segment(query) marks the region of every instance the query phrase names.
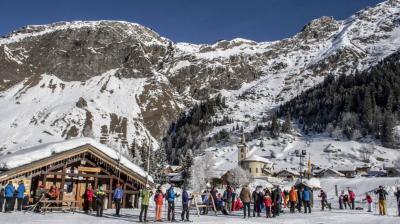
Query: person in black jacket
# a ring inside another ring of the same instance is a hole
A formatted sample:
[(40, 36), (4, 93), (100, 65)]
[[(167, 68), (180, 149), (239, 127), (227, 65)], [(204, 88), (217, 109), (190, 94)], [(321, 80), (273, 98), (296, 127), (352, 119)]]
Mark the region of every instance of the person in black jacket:
[(3, 187), (0, 191), (0, 212), (4, 211), (3, 210), (4, 203), (5, 199), (4, 191)]
[(387, 191), (382, 187), (384, 186), (379, 186), (379, 188), (374, 193), (378, 195), (379, 203), (379, 214), (382, 215), (386, 215), (386, 196), (388, 195)]
[(398, 186), (397, 189), (398, 190), (394, 193), (396, 197), (397, 206), (398, 212), (398, 216), (400, 216), (400, 186)]

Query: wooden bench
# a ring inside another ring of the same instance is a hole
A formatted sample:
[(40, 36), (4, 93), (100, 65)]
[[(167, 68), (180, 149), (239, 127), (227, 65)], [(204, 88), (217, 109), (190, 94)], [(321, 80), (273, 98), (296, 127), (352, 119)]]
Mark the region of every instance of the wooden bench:
[(43, 205), (41, 207), (41, 211), (44, 215), (45, 213), (45, 212), (51, 210), (49, 211), (56, 210), (60, 210), (64, 212), (72, 212), (74, 213), (79, 208), (77, 205), (78, 201), (72, 200), (52, 200), (44, 199), (46, 200), (42, 200), (39, 202)]

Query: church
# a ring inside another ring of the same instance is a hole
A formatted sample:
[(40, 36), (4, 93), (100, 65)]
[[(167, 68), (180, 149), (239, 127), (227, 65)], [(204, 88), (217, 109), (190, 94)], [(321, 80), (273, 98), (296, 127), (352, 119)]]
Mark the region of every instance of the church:
[(249, 172), (252, 176), (252, 177), (257, 178), (269, 176), (272, 176), (273, 172), (273, 163), (269, 160), (266, 158), (256, 155), (254, 151), (250, 151), (246, 143), (245, 137), (243, 133), (241, 140), (238, 145), (238, 163), (240, 167)]

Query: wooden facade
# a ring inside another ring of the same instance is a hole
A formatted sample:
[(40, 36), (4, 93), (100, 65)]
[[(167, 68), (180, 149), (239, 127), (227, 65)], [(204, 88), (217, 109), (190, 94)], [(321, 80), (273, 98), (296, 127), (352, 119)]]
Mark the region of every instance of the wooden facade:
[[(96, 190), (100, 185), (107, 194), (106, 200), (107, 208), (112, 208), (112, 197), (116, 184), (120, 183), (124, 191), (124, 195), (121, 206), (126, 208), (133, 207), (138, 207), (139, 195), (139, 190), (143, 188), (147, 183), (153, 185), (147, 178), (140, 175), (117, 161), (108, 156), (103, 152), (90, 144), (86, 144), (76, 148), (55, 154), (47, 158), (36, 161), (32, 163), (11, 169), (0, 173), (0, 184), (5, 185), (8, 181), (22, 180), (26, 180), (31, 183), (29, 188), (27, 188), (27, 192), (34, 192), (42, 183), (48, 190), (51, 186), (55, 186), (60, 189), (60, 200), (65, 199), (77, 200), (78, 207), (82, 208), (84, 205), (84, 194), (87, 187), (90, 183)], [(28, 194), (31, 200), (32, 195)]]

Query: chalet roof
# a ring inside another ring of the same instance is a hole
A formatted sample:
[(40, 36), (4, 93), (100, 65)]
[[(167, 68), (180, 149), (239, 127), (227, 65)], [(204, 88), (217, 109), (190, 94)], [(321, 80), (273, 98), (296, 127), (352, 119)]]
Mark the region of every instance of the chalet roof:
[(331, 168), (326, 168), (328, 169), (324, 169), (318, 172), (318, 174), (324, 173), (326, 172), (330, 172), (342, 177), (345, 176), (344, 174), (336, 170)]
[(300, 176), (300, 173), (294, 170), (284, 169), (279, 171), (275, 174), (279, 175), (281, 173), (285, 172), (296, 176)]
[[(141, 168), (135, 164), (115, 150), (104, 145), (91, 138), (78, 138), (70, 140), (50, 143), (43, 144), (29, 148), (22, 149), (14, 153), (1, 156), (0, 161), (0, 167), (6, 167), (7, 169), (11, 169), (15, 168), (35, 162), (52, 156), (56, 154), (66, 152), (85, 145), (90, 145), (99, 150), (112, 159), (118, 161), (120, 158), (120, 163), (132, 171), (143, 177), (147, 178), (147, 173)], [(153, 179), (149, 175), (149, 180), (153, 183)]]
[(336, 170), (340, 172), (341, 171), (345, 171), (349, 172), (354, 171), (356, 170), (355, 166), (351, 165), (341, 165), (343, 166), (338, 166), (334, 168)]
[(254, 155), (252, 155), (248, 157), (241, 161), (249, 161), (247, 162), (253, 161), (260, 162), (268, 164), (272, 164), (272, 162), (266, 158), (253, 154)]

